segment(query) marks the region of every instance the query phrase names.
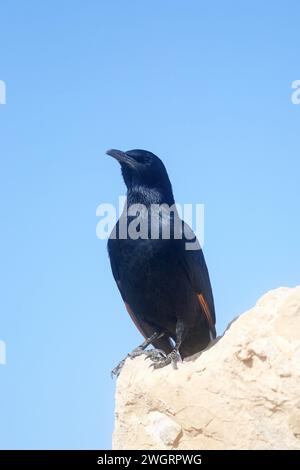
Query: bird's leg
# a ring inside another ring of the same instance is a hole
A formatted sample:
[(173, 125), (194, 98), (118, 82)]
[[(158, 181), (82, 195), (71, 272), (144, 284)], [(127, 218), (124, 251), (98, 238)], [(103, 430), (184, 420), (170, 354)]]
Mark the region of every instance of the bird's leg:
[(114, 375), (116, 377), (118, 377), (125, 362), (127, 358), (126, 356), (124, 359), (120, 361), (116, 367), (111, 371), (111, 376), (113, 379)]
[(182, 320), (180, 319), (181, 320), (177, 320), (176, 327), (176, 341), (175, 346), (171, 352), (166, 356), (153, 361), (154, 362), (150, 365), (155, 369), (157, 369), (162, 368), (171, 363), (174, 369), (177, 369), (177, 363), (182, 360), (179, 351), (180, 346), (182, 342), (185, 330), (184, 329), (184, 324)]
[(164, 336), (165, 332), (155, 332), (151, 337), (147, 338), (141, 345), (137, 347), (131, 352), (121, 361), (119, 363), (111, 372), (111, 376), (114, 376), (118, 377), (123, 366), (127, 358), (129, 357), (132, 359), (143, 354), (145, 354), (147, 358), (149, 357), (150, 359), (157, 360), (162, 357), (165, 357), (165, 353), (158, 349), (154, 349), (150, 351), (145, 351), (146, 348), (154, 341)]
[[(146, 354), (148, 357), (151, 352), (152, 351), (145, 351), (146, 348), (154, 341), (163, 337), (165, 333), (159, 333), (155, 332), (152, 336), (148, 338), (139, 346), (135, 348), (132, 352), (128, 354), (128, 357), (132, 358), (132, 359), (142, 354)], [(159, 350), (154, 350), (157, 351), (161, 351)]]

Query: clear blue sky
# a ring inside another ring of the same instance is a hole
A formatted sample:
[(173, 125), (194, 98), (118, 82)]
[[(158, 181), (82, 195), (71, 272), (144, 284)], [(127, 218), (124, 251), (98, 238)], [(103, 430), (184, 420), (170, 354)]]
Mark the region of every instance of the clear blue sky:
[(292, 286), (300, 283), (299, 152), (300, 107), (291, 103), (291, 82), (299, 78), (299, 2), (293, 1), (145, 1), (55, 0), (51, 2), (2, 0), (0, 8), (0, 77), (7, 85), (7, 104), (0, 106), (1, 204), (1, 259), (0, 338), (7, 344), (7, 365), (0, 367), (0, 448), (110, 448), (113, 424), (114, 385), (109, 372), (125, 354), (140, 342), (141, 338), (126, 313), (111, 274), (105, 243), (96, 238), (96, 206), (102, 202), (117, 202), (124, 189), (118, 165), (103, 154), (107, 148), (145, 148), (161, 156), (166, 164), (178, 202), (205, 203), (205, 253), (213, 286), (220, 334), (232, 318), (252, 306), (262, 293), (283, 285)]

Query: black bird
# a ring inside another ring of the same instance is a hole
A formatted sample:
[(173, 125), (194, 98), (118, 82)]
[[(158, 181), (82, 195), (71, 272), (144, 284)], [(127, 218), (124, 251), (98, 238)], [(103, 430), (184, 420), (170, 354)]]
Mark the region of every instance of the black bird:
[[(154, 368), (162, 367), (172, 362), (175, 367), (178, 359), (187, 357), (206, 348), (212, 339), (216, 337), (214, 301), (208, 271), (200, 245), (195, 249), (186, 249), (186, 231), (181, 238), (175, 236), (176, 225), (182, 228), (187, 226), (180, 220), (176, 212), (169, 211), (165, 208), (175, 203), (171, 184), (165, 167), (161, 160), (151, 152), (137, 149), (124, 152), (112, 149), (105, 152), (120, 163), (123, 177), (127, 188), (127, 199), (124, 211), (111, 234), (108, 243), (108, 249), (113, 275), (129, 314), (146, 341), (127, 356), (134, 357), (144, 352), (152, 359)], [(128, 234), (130, 225), (138, 217), (135, 227), (140, 229), (140, 234), (133, 236)], [(162, 237), (163, 229), (170, 224), (170, 237)], [(159, 236), (152, 236), (150, 221), (159, 231)], [(118, 375), (125, 358), (111, 373)], [(150, 343), (154, 346), (155, 350), (144, 351)], [(130, 214), (131, 207), (138, 209), (134, 215)], [(197, 239), (192, 231), (188, 228), (196, 243)], [(141, 229), (146, 226), (146, 232)]]

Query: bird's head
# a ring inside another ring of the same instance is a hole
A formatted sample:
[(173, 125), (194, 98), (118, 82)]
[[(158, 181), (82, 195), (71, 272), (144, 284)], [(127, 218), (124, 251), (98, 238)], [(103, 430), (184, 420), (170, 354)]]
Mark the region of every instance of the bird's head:
[(160, 193), (165, 201), (171, 204), (174, 202), (171, 184), (165, 167), (159, 157), (148, 151), (139, 149), (130, 150), (125, 152), (114, 149), (109, 149), (106, 153), (117, 160), (120, 164), (124, 181), (127, 187), (128, 192), (138, 190), (148, 190), (154, 192)]

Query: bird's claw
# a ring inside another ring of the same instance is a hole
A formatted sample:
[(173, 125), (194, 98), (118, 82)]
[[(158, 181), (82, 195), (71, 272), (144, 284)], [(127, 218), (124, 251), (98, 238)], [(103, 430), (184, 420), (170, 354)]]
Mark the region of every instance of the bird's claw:
[(176, 350), (174, 350), (166, 356), (157, 360), (153, 361), (150, 367), (153, 367), (153, 369), (159, 369), (164, 367), (170, 364), (171, 362), (174, 369), (177, 369), (177, 363), (182, 360), (179, 354)]
[(118, 363), (118, 364), (111, 372), (111, 376), (112, 378), (116, 377), (116, 379), (119, 375), (122, 369), (127, 358), (133, 359), (141, 355), (145, 355), (145, 359), (150, 359), (155, 363), (160, 361), (167, 357), (165, 353), (162, 350), (158, 349), (145, 350), (139, 347), (137, 347), (131, 352), (122, 360)]
[(145, 351), (144, 351), (146, 358), (145, 356), (145, 360), (148, 359), (152, 360), (153, 362), (157, 362), (164, 358), (166, 358), (166, 355), (162, 350), (158, 349), (153, 349)]
[(119, 362), (117, 366), (111, 371), (111, 378), (118, 377), (122, 369), (127, 358), (126, 356), (126, 358)]

